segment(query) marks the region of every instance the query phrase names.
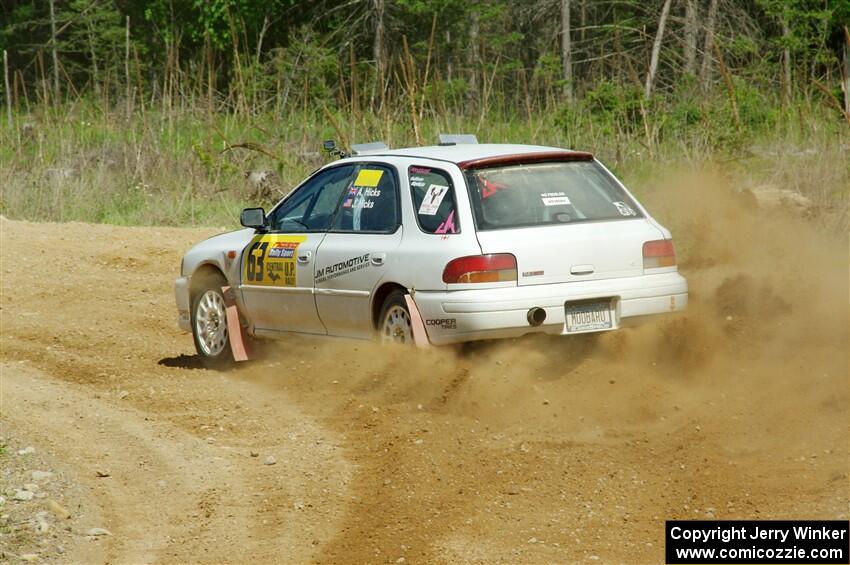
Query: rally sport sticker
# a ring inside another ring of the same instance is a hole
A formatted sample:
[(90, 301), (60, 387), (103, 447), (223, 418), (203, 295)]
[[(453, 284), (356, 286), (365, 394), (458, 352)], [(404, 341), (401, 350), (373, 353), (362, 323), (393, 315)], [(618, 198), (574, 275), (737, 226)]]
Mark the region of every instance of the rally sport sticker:
[(268, 235), (262, 235), (254, 237), (244, 253), (243, 268), (243, 283), (251, 285), (282, 287), (297, 287), (296, 264), (298, 245), (306, 240), (306, 236)]

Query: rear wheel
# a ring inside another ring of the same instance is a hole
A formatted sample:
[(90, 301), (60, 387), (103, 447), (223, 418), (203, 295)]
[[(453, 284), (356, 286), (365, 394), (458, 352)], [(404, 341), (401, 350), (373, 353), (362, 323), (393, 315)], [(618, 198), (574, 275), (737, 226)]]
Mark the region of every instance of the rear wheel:
[(399, 290), (393, 290), (385, 300), (379, 318), (379, 329), (381, 343), (388, 344), (414, 345), (412, 322), (405, 298), (405, 293)]
[(227, 284), (222, 276), (213, 276), (208, 279), (194, 297), (192, 305), (192, 331), (196, 350), (201, 361), (207, 368), (221, 369), (226, 368), (233, 364), (233, 358), (231, 350), (227, 326), (226, 309), (222, 288)]

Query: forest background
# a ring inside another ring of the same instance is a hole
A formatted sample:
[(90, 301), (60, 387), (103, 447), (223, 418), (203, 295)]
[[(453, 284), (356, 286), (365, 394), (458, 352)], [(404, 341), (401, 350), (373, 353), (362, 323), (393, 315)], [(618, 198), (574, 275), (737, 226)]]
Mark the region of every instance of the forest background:
[(803, 199), (806, 214), (830, 231), (846, 236), (850, 161), (850, 0), (314, 0), (0, 0), (0, 48), (3, 52), (3, 80), (0, 86), (0, 214), (19, 219), (154, 225), (234, 225), (242, 205), (270, 205), (331, 156), (321, 153), (321, 141), (332, 138), (342, 146), (380, 140), (393, 147), (434, 143), (438, 133), (474, 133), (483, 142), (537, 143), (592, 151), (641, 196), (650, 195), (660, 175), (708, 171), (737, 192), (762, 191)]

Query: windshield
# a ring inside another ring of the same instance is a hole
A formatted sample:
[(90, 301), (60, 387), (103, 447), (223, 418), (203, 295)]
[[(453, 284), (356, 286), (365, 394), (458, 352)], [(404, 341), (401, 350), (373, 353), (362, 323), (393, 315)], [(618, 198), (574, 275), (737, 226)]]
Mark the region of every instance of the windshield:
[(487, 230), (642, 217), (641, 211), (610, 174), (594, 161), (542, 163), (472, 170), (465, 172), (478, 230)]

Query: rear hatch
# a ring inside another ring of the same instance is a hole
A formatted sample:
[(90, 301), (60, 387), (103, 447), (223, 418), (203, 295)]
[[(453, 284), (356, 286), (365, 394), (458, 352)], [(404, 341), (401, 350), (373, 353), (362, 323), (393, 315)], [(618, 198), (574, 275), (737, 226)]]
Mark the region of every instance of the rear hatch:
[(663, 233), (646, 219), (640, 218), (631, 220), (582, 223), (478, 232), (478, 239), (484, 254), (495, 253), (512, 253), (517, 259), (518, 285), (526, 285), (556, 283), (635, 276), (643, 275), (643, 242), (663, 238)]
[(496, 163), (463, 163), (479, 241), (483, 253), (512, 253), (517, 259), (518, 285), (543, 284), (635, 276), (643, 275), (643, 243), (664, 238), (663, 232), (646, 218), (635, 201), (610, 174), (589, 155), (564, 152), (544, 155), (547, 160), (527, 162), (528, 156), (517, 156), (515, 161), (503, 157)]

